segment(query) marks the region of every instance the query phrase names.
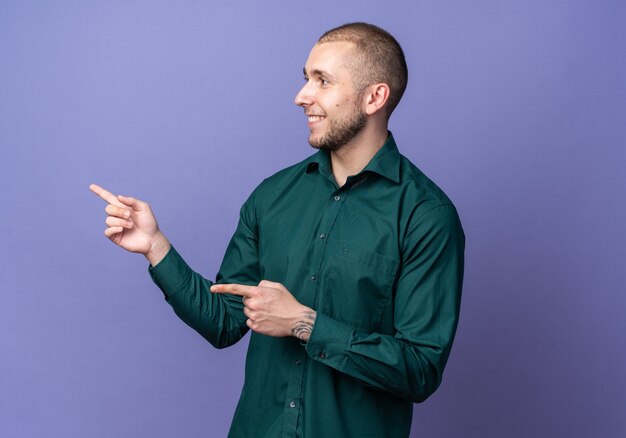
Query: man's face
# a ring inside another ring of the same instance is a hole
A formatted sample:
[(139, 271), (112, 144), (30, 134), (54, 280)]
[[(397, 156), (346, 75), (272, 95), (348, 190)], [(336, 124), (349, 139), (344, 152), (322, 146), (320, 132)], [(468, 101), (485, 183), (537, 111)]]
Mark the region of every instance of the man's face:
[(362, 130), (366, 122), (366, 115), (361, 108), (361, 100), (354, 88), (352, 74), (346, 65), (346, 60), (355, 45), (348, 42), (331, 42), (314, 45), (304, 68), (304, 73), (306, 82), (295, 98), (295, 103), (304, 108), (310, 130), (309, 142), (314, 148), (334, 151), (339, 149), (357, 136)]

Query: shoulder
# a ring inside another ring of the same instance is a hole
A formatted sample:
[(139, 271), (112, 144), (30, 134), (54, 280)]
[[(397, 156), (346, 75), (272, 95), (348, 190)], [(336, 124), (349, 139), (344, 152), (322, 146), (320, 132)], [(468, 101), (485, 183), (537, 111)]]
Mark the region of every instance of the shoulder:
[(272, 190), (277, 187), (279, 187), (295, 179), (301, 178), (303, 174), (305, 174), (310, 165), (316, 162), (316, 158), (317, 154), (313, 154), (303, 160), (279, 171), (270, 176), (266, 177), (259, 185), (256, 190), (262, 191), (267, 189)]
[(453, 236), (461, 243), (464, 239), (464, 234), (458, 213), (450, 197), (431, 179), (405, 156), (400, 155), (400, 188), (402, 197), (401, 220), (403, 243), (411, 245), (428, 235)]
[(310, 165), (316, 162), (316, 153), (299, 162), (285, 168), (265, 178), (253, 191), (248, 199), (244, 204), (243, 208), (256, 210), (270, 203), (275, 198), (279, 196), (283, 190), (293, 187), (306, 173)]
[(424, 213), (434, 208), (442, 206), (454, 207), (453, 203), (446, 193), (432, 180), (405, 156), (400, 154), (400, 186), (403, 193), (403, 198), (408, 205), (418, 209), (419, 212)]

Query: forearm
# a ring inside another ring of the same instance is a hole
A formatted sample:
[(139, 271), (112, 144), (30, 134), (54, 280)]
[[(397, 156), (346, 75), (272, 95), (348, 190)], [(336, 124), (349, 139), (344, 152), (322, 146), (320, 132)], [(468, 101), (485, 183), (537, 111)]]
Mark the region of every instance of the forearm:
[(149, 270), (152, 279), (163, 292), (166, 299), (180, 318), (217, 348), (221, 348), (234, 344), (247, 332), (241, 301), (234, 297), (224, 296), (218, 296), (209, 292), (209, 288), (213, 283), (191, 269), (170, 244), (169, 250), (155, 266), (151, 266)]
[(312, 359), (331, 367), (358, 380), (362, 383), (416, 402), (421, 402), (434, 392), (440, 384), (443, 371), (449, 352), (452, 339), (442, 345), (437, 345), (429, 341), (409, 340), (396, 336), (362, 331), (322, 314), (318, 313), (310, 338), (306, 346), (307, 353)]

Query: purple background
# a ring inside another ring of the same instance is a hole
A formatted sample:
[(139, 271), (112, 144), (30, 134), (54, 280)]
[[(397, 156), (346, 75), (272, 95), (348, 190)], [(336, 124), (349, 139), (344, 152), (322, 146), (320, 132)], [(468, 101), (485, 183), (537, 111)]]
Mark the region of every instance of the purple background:
[(441, 389), (425, 403), (414, 407), (413, 437), (622, 437), (626, 432), (626, 297), (626, 175), (626, 3), (619, 1), (516, 1), (292, 2), (110, 1), (0, 1), (0, 375), (0, 437), (114, 437), (225, 436), (241, 389), (246, 341), (218, 352), (178, 320), (148, 277), (145, 259), (116, 248), (103, 235), (104, 205), (86, 189), (91, 182), (150, 201), (165, 232), (193, 267), (213, 279), (244, 200), (261, 179), (311, 154), (304, 116), (291, 102), (302, 83), (301, 70), (311, 47), (323, 30), (348, 21), (369, 20), (393, 32), (406, 50), (410, 73), (409, 88), (390, 125), (402, 151), (446, 190), (458, 206), (467, 235), (467, 268), (459, 332)]

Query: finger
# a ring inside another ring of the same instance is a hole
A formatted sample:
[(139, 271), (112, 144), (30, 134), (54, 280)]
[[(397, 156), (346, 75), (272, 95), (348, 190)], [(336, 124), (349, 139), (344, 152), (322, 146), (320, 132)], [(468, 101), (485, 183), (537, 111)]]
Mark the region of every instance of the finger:
[(148, 209), (148, 204), (135, 198), (121, 195), (118, 195), (117, 198), (121, 203), (131, 208), (135, 211), (143, 211)]
[(121, 227), (110, 227), (105, 230), (104, 233), (107, 238), (112, 239), (115, 235), (120, 233), (123, 232), (124, 229)]
[(110, 227), (121, 227), (129, 229), (133, 227), (133, 223), (132, 221), (119, 218), (111, 216), (107, 216), (105, 223)]
[(105, 207), (105, 212), (110, 216), (112, 216), (120, 218), (130, 218), (131, 215), (131, 211), (126, 207), (119, 207), (115, 205), (109, 204)]
[(102, 199), (110, 204), (122, 207), (124, 206), (117, 198), (115, 195), (96, 184), (91, 184), (89, 187), (90, 190), (97, 195)]
[(210, 287), (210, 291), (216, 293), (224, 293), (236, 295), (246, 297), (252, 296), (254, 292), (255, 286), (250, 286), (235, 284), (216, 284)]

